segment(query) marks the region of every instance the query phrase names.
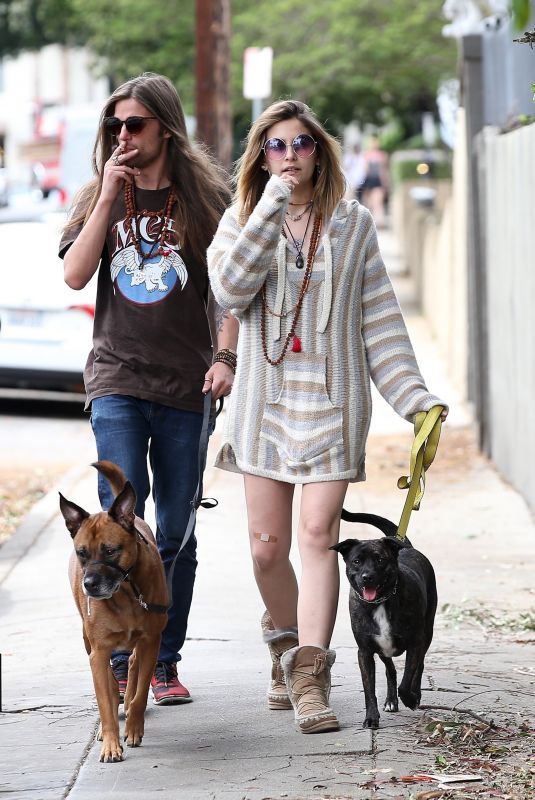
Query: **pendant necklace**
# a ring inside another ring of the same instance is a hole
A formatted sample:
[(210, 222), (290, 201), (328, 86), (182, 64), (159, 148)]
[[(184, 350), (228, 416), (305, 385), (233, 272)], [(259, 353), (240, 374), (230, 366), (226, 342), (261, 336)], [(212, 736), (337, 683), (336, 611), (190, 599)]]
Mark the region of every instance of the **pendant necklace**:
[[(311, 206), (313, 201), (312, 200), (306, 203), (304, 208), (301, 212), (294, 216), (288, 211), (286, 213), (287, 216), (291, 221), (296, 222), (300, 220)], [(292, 205), (298, 205), (296, 204), (289, 204)]]
[(296, 262), (296, 269), (303, 269), (305, 264), (304, 257), (302, 252), (307, 233), (311, 219), (312, 215), (312, 205), (309, 210), (309, 214), (303, 238), (302, 240), (296, 240), (292, 232), (289, 227), (287, 222), (284, 223), (294, 245), (297, 251)]

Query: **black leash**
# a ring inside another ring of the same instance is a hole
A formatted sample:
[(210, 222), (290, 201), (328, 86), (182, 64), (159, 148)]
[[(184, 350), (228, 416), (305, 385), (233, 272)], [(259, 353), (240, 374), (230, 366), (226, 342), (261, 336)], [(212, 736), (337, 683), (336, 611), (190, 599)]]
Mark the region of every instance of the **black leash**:
[[(172, 562), (167, 578), (167, 586), (169, 601), (169, 609), (172, 605), (172, 582), (175, 566), (180, 553), (186, 545), (192, 534), (195, 525), (196, 517), (196, 513), (199, 506), (206, 508), (213, 508), (218, 505), (218, 501), (214, 498), (202, 498), (203, 484), (203, 459), (207, 449), (209, 436), (208, 431), (210, 416), (212, 396), (210, 391), (204, 396), (203, 415), (203, 419), (199, 442), (197, 466), (198, 472), (198, 480), (196, 489), (190, 503), (190, 513), (186, 529), (179, 548)], [(220, 414), (223, 407), (223, 398), (220, 398), (220, 402), (219, 407), (216, 411), (216, 417)]]
[[(202, 498), (203, 457), (208, 445), (208, 431), (211, 407), (211, 392), (207, 392), (204, 398), (202, 427), (199, 440), (198, 457), (198, 480), (196, 489), (190, 503), (191, 509), (186, 529), (180, 547), (173, 560), (166, 580), (169, 602), (168, 606), (146, 602), (141, 592), (130, 576), (133, 566), (125, 570), (118, 565), (108, 561), (100, 560), (92, 563), (101, 564), (120, 573), (123, 582), (129, 583), (137, 601), (144, 610), (154, 613), (167, 613), (172, 604), (172, 580), (177, 559), (191, 536), (195, 525), (197, 507), (214, 508), (219, 504), (216, 498)], [(136, 528), (137, 537), (148, 547), (149, 543), (142, 533)], [(218, 406), (216, 410), (216, 418), (220, 414), (223, 408), (223, 396), (218, 401)]]

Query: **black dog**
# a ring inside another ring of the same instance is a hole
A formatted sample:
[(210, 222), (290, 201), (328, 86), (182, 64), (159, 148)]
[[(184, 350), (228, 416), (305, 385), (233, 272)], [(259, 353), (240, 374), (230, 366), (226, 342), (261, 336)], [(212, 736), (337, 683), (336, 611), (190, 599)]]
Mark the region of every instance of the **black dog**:
[(351, 514), (344, 511), (343, 519), (371, 524), (383, 531), (387, 538), (372, 540), (348, 539), (330, 548), (342, 554), (346, 564), (346, 573), (351, 586), (349, 604), (352, 630), (358, 646), (358, 658), (365, 696), (366, 714), (363, 724), (364, 728), (379, 728), (379, 714), (375, 692), (375, 665), (374, 654), (377, 653), (385, 665), (387, 681), (387, 694), (384, 706), (385, 711), (398, 711), (398, 694), (395, 667), (391, 657), (406, 653), (405, 671), (399, 689), (399, 696), (406, 707), (413, 709), (418, 708), (421, 697), (421, 682), (425, 655), (432, 641), (434, 620), (437, 603), (436, 581), (432, 565), (424, 555), (412, 547), (409, 541), (396, 539), (396, 525), (383, 517), (362, 513)]

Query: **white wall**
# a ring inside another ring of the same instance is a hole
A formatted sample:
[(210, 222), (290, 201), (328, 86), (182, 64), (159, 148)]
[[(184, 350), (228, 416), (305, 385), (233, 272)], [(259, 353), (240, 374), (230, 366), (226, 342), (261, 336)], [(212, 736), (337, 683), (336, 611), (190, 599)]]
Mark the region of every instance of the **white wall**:
[(463, 401), (467, 400), (467, 362), (468, 340), (467, 297), (467, 161), (464, 108), (459, 108), (457, 116), (452, 181), (446, 180), (428, 181), (437, 192), (433, 209), (419, 209), (410, 196), (411, 186), (422, 185), (421, 181), (405, 181), (395, 188), (392, 199), (393, 230), (400, 245), (401, 256), (405, 267), (414, 279), (423, 312), (437, 341), (441, 354), (447, 362), (449, 376)]
[(489, 347), (490, 418), (491, 457), (501, 471), (535, 508), (535, 481), (532, 461), (535, 450), (535, 266), (534, 243), (535, 208), (535, 124), (503, 135), (490, 128), (484, 129), (484, 151), (486, 178), (486, 199), (487, 304)]
[(448, 366), (449, 375), (462, 398), (467, 399), (468, 330), (467, 307), (467, 159), (464, 108), (459, 108), (457, 117), (451, 193), (435, 226), (427, 225), (422, 264), (422, 307)]

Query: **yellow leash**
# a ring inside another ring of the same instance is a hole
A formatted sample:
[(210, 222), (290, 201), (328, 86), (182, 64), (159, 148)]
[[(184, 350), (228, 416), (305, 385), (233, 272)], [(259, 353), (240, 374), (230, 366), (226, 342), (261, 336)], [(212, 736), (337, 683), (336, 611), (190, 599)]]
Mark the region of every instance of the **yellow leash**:
[(414, 425), (415, 429), (415, 437), (411, 452), (410, 463), (410, 474), (399, 478), (397, 485), (401, 489), (408, 489), (408, 492), (397, 531), (397, 538), (404, 540), (412, 510), (418, 510), (425, 490), (425, 473), (435, 458), (441, 431), (441, 420), (440, 416), (444, 406), (436, 405), (427, 412), (419, 412), (416, 416)]

